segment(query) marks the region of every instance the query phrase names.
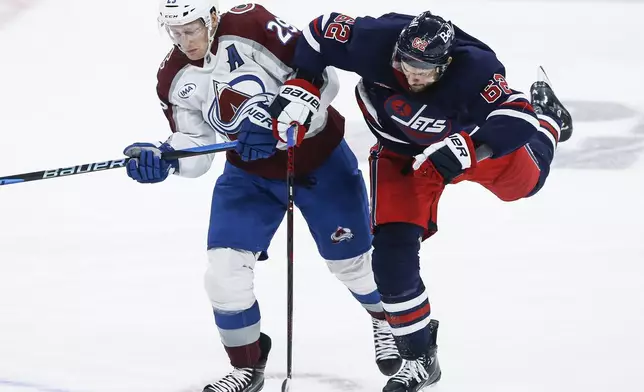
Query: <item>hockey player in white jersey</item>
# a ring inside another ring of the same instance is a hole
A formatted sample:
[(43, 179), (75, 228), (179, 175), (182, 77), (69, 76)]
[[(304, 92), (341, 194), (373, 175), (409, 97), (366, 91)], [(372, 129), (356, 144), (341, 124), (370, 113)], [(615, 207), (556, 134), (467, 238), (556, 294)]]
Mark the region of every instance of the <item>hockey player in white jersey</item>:
[[(384, 315), (371, 268), (370, 252), (371, 239), (366, 188), (355, 157), (344, 140), (344, 118), (329, 104), (338, 91), (337, 77), (329, 70), (320, 75), (296, 74), (290, 64), (300, 31), (256, 4), (241, 5), (221, 14), (216, 0), (162, 0), (159, 21), (175, 44), (159, 68), (157, 93), (173, 134), (163, 144), (135, 143), (124, 150), (130, 158), (126, 173), (140, 183), (162, 182), (171, 174), (197, 178), (210, 168), (213, 156), (207, 155), (170, 161), (161, 159), (161, 152), (210, 144), (223, 140), (238, 140), (237, 150), (228, 152), (226, 165), (214, 188), (208, 236), (208, 266), (205, 276), (205, 287), (212, 304), (216, 325), (234, 371), (206, 387), (203, 391), (261, 391), (264, 381), (264, 370), (271, 345), (270, 337), (260, 332), (260, 310), (253, 291), (253, 270), (257, 261), (267, 257), (266, 251), (286, 212), (287, 198), (286, 185), (287, 155), (283, 148), (284, 129), (293, 124), (297, 125), (297, 151), (295, 155), (295, 203), (301, 211), (316, 242), (319, 252), (335, 275), (371, 315), (377, 364), (383, 374), (391, 375), (401, 367), (401, 361)], [(274, 130), (267, 107), (277, 96), (288, 115)]]

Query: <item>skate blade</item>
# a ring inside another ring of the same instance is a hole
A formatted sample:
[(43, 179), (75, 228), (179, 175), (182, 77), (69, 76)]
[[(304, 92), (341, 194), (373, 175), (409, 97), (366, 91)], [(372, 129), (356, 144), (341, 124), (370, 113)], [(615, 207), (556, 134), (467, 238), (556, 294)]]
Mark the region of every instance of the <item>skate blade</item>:
[(543, 67), (544, 66), (539, 66), (537, 72), (537, 80), (540, 81), (547, 83), (552, 89), (552, 84), (545, 71)]
[(417, 391), (418, 392), (427, 392), (431, 389), (435, 389), (433, 388), (436, 387), (442, 376), (442, 372), (441, 372), (436, 379), (429, 384), (421, 386)]

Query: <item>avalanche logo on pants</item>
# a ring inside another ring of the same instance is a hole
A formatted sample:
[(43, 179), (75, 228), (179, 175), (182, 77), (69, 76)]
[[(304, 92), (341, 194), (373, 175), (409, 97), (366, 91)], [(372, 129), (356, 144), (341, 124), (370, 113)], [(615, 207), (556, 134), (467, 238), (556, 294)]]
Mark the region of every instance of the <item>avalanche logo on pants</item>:
[(331, 241), (335, 244), (339, 243), (344, 240), (349, 241), (353, 239), (354, 235), (351, 231), (350, 229), (341, 227), (339, 225), (335, 232), (331, 235)]

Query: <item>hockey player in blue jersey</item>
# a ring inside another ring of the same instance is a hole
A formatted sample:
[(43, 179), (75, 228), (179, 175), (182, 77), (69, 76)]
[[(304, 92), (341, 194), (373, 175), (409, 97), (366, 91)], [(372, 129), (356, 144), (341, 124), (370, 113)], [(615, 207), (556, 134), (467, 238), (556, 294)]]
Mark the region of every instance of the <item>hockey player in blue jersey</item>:
[[(416, 17), (391, 13), (378, 18), (367, 17), (355, 18), (338, 13), (321, 16), (312, 21), (299, 39), (293, 65), (312, 74), (331, 66), (356, 73), (362, 77), (355, 90), (356, 98), (368, 126), (379, 142), (371, 150), (370, 161), (373, 244), (373, 268), (387, 318), (392, 328), (398, 349), (407, 361), (401, 371), (386, 383), (383, 392), (417, 391), (438, 381), (442, 375), (437, 359), (437, 321), (430, 318), (430, 304), (419, 270), (419, 243), (437, 231), (437, 205), (445, 185), (467, 180), (479, 183), (506, 202), (533, 196), (544, 185), (558, 143), (569, 138), (572, 132), (572, 121), (569, 113), (561, 104), (546, 81), (537, 82), (531, 86), (531, 98), (509, 86), (505, 78), (504, 66), (488, 46), (439, 16), (426, 12)], [(269, 109), (279, 132), (286, 128), (278, 122), (284, 115), (279, 95)]]
[[(261, 329), (260, 305), (254, 294), (254, 267), (263, 258), (287, 210), (287, 152), (278, 146), (265, 105), (278, 93), (287, 96), (285, 108), (307, 132), (299, 132), (295, 164), (294, 204), (300, 209), (309, 230), (313, 236), (320, 254), (332, 272), (370, 315), (373, 336), (377, 364), (382, 374), (393, 375), (402, 364), (383, 310), (372, 272), (370, 255), (371, 243), (367, 190), (355, 156), (344, 140), (344, 119), (329, 103), (338, 91), (337, 76), (332, 72), (320, 72), (305, 82), (289, 81), (296, 74), (291, 65), (299, 31), (257, 4), (243, 4), (221, 14), (216, 0), (160, 0), (159, 21), (175, 44), (159, 68), (157, 92), (172, 134), (161, 146), (148, 143), (136, 143), (125, 148), (125, 154), (132, 158), (127, 165), (127, 174), (140, 183), (156, 183), (166, 180), (169, 176), (198, 177), (209, 170), (214, 156), (207, 155), (170, 161), (162, 159), (161, 151), (212, 144), (219, 139), (238, 141), (237, 151), (228, 151), (226, 164), (214, 187), (207, 243), (208, 266), (204, 281), (220, 337), (234, 370), (205, 387), (204, 392), (256, 392), (262, 389), (271, 340)], [(186, 200), (170, 200), (169, 203), (190, 203), (189, 194)], [(305, 254), (299, 261), (308, 263)]]

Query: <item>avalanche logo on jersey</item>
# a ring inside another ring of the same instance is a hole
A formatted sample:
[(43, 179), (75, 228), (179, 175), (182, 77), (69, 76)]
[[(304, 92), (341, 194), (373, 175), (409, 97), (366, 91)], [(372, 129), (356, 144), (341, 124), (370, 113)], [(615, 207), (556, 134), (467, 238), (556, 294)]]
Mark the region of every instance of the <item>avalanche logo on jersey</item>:
[(212, 128), (222, 135), (228, 138), (233, 135), (239, 132), (239, 127), (242, 121), (252, 115), (256, 118), (261, 118), (262, 124), (266, 124), (266, 129), (271, 129), (271, 119), (263, 109), (259, 109), (258, 105), (263, 104), (268, 106), (275, 95), (265, 91), (265, 87), (262, 81), (258, 77), (251, 75), (243, 75), (227, 83), (213, 81), (214, 99), (208, 113), (208, 121)]
[(388, 98), (385, 104), (385, 111), (402, 132), (413, 142), (420, 145), (429, 145), (441, 140), (450, 133), (452, 128), (450, 120), (433, 118), (427, 109), (427, 105), (422, 105), (409, 100), (402, 95), (397, 94)]

